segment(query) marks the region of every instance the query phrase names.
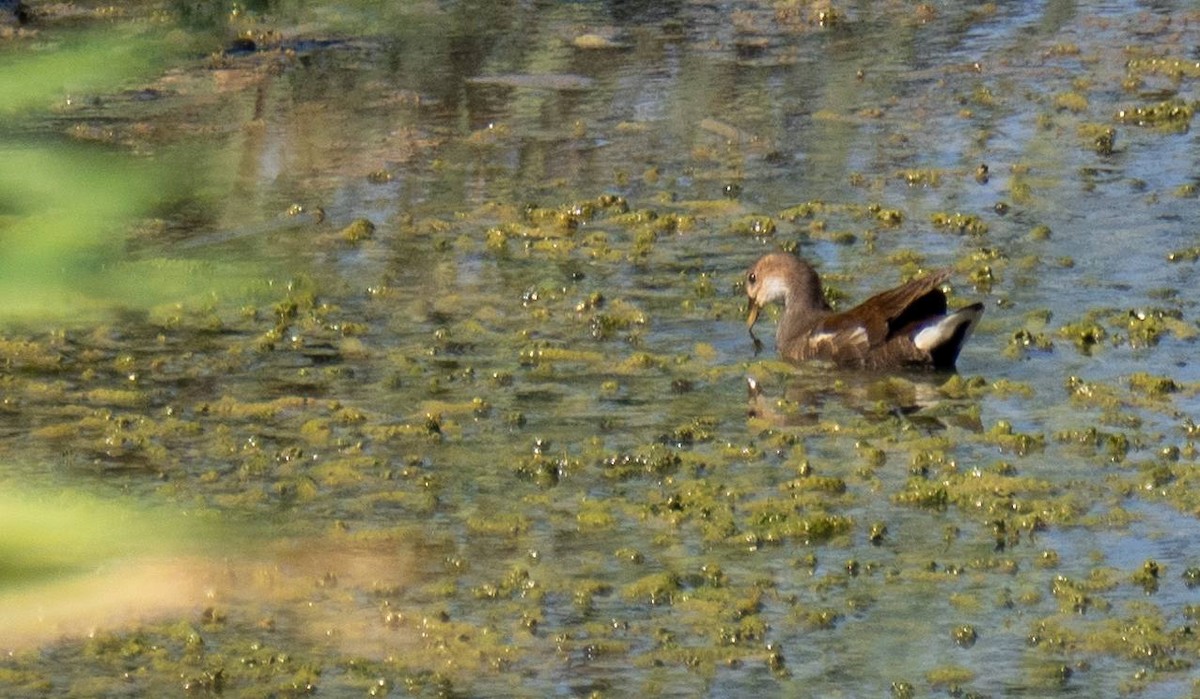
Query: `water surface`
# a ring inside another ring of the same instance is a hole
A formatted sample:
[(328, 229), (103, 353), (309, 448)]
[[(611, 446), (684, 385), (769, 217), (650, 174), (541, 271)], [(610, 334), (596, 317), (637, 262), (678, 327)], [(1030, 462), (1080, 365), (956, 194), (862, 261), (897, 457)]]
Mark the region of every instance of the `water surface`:
[[(30, 25), (5, 32), (0, 80), (14, 87), (1, 131), (0, 219), (6, 287), (0, 452), (12, 521), (45, 523), (41, 533), (9, 526), (0, 586), (4, 695), (130, 696), (188, 691), (232, 695), (464, 695), (1177, 696), (1196, 691), (1195, 423), (1195, 140), (1189, 130), (1196, 86), (1196, 16), (1186, 4), (1076, 3), (931, 5), (764, 3), (279, 3), (224, 8), (197, 2), (106, 11), (45, 6)], [(782, 246), (812, 259), (843, 306), (926, 269), (953, 268), (953, 304), (984, 300), (988, 311), (953, 375), (850, 375), (756, 357), (745, 329), (741, 274), (759, 255)], [(62, 72), (37, 56), (61, 57), (70, 78), (29, 86), (28, 71)], [(147, 590), (142, 608), (111, 592), (114, 578)], [(154, 61), (112, 59), (111, 36)], [(766, 390), (748, 405), (747, 376)]]

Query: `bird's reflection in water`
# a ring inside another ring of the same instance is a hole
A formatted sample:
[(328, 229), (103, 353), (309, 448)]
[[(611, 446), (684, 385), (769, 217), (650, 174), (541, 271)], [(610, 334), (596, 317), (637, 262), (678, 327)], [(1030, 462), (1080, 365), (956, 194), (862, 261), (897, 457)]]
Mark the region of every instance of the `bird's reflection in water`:
[(811, 426), (845, 411), (873, 422), (896, 421), (905, 429), (915, 429), (931, 434), (952, 427), (982, 433), (982, 422), (973, 401), (951, 397), (945, 387), (956, 375), (952, 372), (927, 372), (885, 373), (827, 370), (793, 374), (783, 386), (765, 386), (754, 377), (748, 377), (748, 416), (766, 422), (774, 427)]

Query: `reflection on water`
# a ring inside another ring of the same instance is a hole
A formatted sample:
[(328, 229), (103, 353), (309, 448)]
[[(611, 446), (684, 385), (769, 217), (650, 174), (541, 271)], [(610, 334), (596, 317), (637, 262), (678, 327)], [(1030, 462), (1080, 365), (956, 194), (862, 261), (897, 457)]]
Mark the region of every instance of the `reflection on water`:
[[(22, 31), (4, 35), (3, 106), (0, 212), (5, 327), (0, 333), (0, 478), (9, 486), (74, 490), (223, 524), (200, 532), (91, 526), (110, 547), (62, 549), (14, 528), (0, 546), (48, 565), (4, 563), (0, 621), (22, 633), (0, 671), (0, 694), (168, 694), (184, 687), (228, 694), (539, 694), (1102, 695), (1174, 696), (1190, 691), (1196, 562), (1171, 533), (1195, 528), (1195, 242), (1188, 227), (1195, 194), (1193, 25), (1183, 4), (1081, 3), (934, 5), (807, 3), (298, 3), (133, 5), (109, 13), (45, 4)], [(746, 337), (739, 279), (750, 262), (775, 247), (795, 247), (819, 267), (834, 302), (848, 305), (925, 268), (952, 267), (954, 304), (981, 298), (990, 307), (953, 375), (867, 376), (779, 364)], [(162, 54), (152, 63), (122, 60), (112, 34)]]

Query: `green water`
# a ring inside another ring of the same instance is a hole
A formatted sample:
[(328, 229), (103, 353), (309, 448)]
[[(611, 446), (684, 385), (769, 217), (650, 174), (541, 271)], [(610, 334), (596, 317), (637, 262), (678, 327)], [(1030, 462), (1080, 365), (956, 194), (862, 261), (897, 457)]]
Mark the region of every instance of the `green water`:
[[(1185, 3), (903, 4), (742, 3), (136, 3), (120, 8), (34, 4), (34, 22), (0, 32), (0, 285), (5, 295), (0, 336), (0, 693), (6, 696), (296, 696), (1184, 696), (1197, 693), (1196, 413), (1195, 196), (1196, 15)], [(781, 245), (812, 259), (842, 306), (927, 268), (953, 268), (953, 306), (981, 300), (988, 308), (954, 375), (853, 375), (756, 356), (745, 328), (744, 269)], [(747, 376), (765, 389), (749, 402)]]

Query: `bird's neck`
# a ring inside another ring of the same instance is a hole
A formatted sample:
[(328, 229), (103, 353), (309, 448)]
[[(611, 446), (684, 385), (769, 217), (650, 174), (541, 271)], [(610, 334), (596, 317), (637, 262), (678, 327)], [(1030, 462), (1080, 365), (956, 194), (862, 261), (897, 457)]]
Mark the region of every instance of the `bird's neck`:
[(831, 311), (823, 299), (817, 304), (806, 304), (795, 302), (784, 302), (783, 311), (779, 319), (777, 329), (777, 345), (781, 346), (791, 339), (808, 331), (818, 321)]

